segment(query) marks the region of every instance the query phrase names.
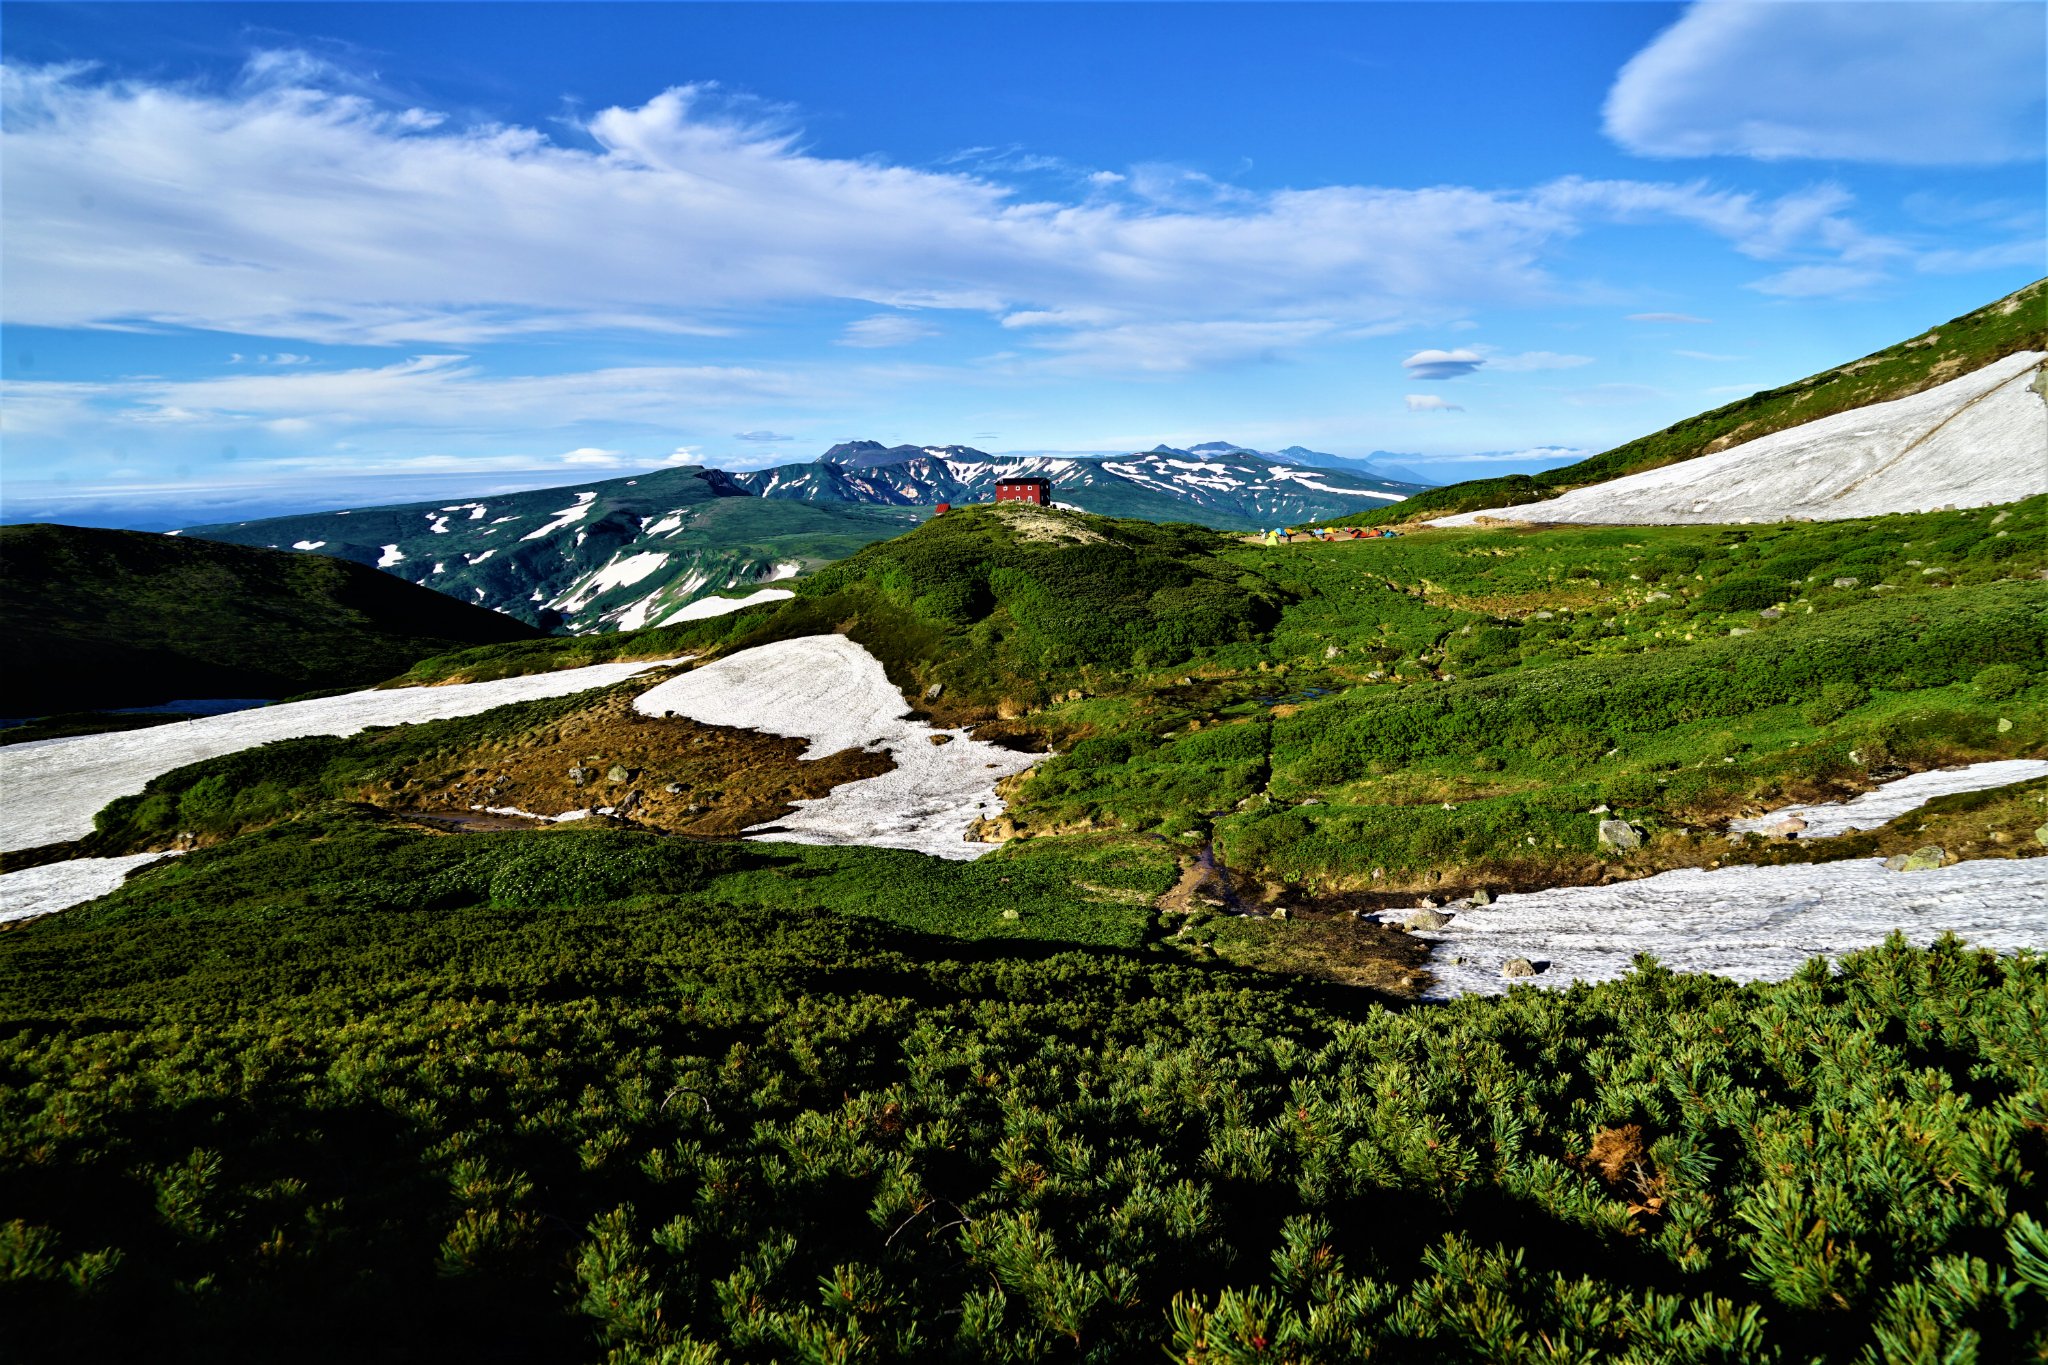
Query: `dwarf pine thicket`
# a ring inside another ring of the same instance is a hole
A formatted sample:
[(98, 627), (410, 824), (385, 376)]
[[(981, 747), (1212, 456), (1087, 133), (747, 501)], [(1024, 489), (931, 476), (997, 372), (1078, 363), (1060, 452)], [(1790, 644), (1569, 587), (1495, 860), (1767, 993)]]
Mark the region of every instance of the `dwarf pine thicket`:
[[(1056, 751), (1007, 793), (1018, 839), (979, 861), (576, 828), (444, 836), (378, 809), (392, 781), (425, 785), (484, 746), (561, 728), (591, 695), (342, 739), (295, 740), (171, 772), (103, 812), (88, 851), (125, 852), (190, 832), (199, 846), (92, 905), (0, 933), (0, 1315), (22, 1360), (101, 1359), (145, 1334), (167, 1359), (435, 1357), (640, 1361), (1336, 1361), (1359, 1360), (1912, 1361), (2037, 1359), (2048, 1347), (2048, 958), (1889, 944), (1770, 986), (1673, 975), (1646, 962), (1624, 982), (1416, 1009), (1317, 969), (1313, 917), (1190, 933), (1156, 904), (1205, 845), (1224, 857), (1244, 891), (1302, 903), (1393, 888), (1586, 882), (1673, 866), (1870, 854), (1927, 827), (1978, 857), (2028, 853), (2048, 784), (1949, 798), (1886, 830), (1805, 845), (1709, 834), (1733, 811), (1854, 789), (1888, 772), (2048, 749), (2048, 497), (2006, 507), (1817, 525), (1473, 531), (1268, 549), (1196, 529), (968, 508), (798, 582), (794, 601), (654, 632), (508, 644), (428, 661), (411, 681), (490, 677), (605, 658), (728, 653), (788, 635), (845, 630), (934, 716)], [(1640, 850), (1599, 848), (1587, 810), (1605, 804), (1645, 833)]]

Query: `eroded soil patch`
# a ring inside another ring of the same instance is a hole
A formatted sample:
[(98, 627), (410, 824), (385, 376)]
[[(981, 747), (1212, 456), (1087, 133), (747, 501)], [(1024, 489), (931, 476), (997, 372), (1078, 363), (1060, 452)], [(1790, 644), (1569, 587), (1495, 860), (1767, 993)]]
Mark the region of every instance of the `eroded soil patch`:
[(543, 816), (606, 808), (642, 827), (701, 836), (733, 836), (747, 827), (788, 816), (795, 801), (822, 797), (841, 784), (886, 773), (895, 765), (887, 754), (851, 749), (814, 761), (799, 761), (807, 741), (636, 713), (630, 696), (619, 695), (548, 727), (464, 751), (386, 781), (373, 795), (379, 804), (420, 815), (457, 814), (466, 817), (494, 808)]

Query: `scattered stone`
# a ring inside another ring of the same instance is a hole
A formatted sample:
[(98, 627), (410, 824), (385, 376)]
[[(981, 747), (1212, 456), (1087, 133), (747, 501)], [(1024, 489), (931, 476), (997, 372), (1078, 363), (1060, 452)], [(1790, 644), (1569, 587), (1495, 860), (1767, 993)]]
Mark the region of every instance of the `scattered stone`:
[(1853, 576), (1835, 577), (1832, 581), (1832, 587), (1839, 589), (1853, 588), (1860, 585), (1860, 578)]
[(1642, 835), (1640, 830), (1623, 820), (1611, 819), (1601, 821), (1598, 828), (1598, 840), (1601, 845), (1621, 851), (1634, 851), (1642, 846)]
[(1476, 907), (1484, 907), (1492, 904), (1494, 899), (1486, 889), (1480, 888), (1473, 893), (1469, 902)]
[(1438, 903), (1433, 899), (1425, 897), (1417, 902), (1416, 909), (1431, 910), (1438, 908)]
[(939, 732), (928, 736), (928, 743), (934, 746), (940, 746), (951, 742), (956, 737), (949, 733)]
[(1535, 965), (1526, 958), (1516, 957), (1507, 960), (1502, 966), (1502, 976), (1510, 978), (1526, 978), (1535, 976), (1538, 970)]
[(1465, 965), (1466, 959), (1461, 955), (1455, 955), (1447, 959), (1451, 965)]
[(1660, 591), (1649, 593), (1645, 601), (1665, 601), (1672, 600), (1672, 594)]
[(1334, 644), (1327, 647), (1325, 651), (1325, 659), (1333, 659), (1338, 658), (1342, 651), (1340, 647)]
[(934, 682), (924, 690), (923, 696), (924, 700), (933, 700), (938, 698), (943, 690), (943, 684)]
[(1191, 676), (1183, 675), (1176, 680), (1176, 685), (1181, 686), (1193, 686), (1194, 680)]
[(1402, 927), (1410, 931), (1421, 930), (1433, 931), (1444, 928), (1453, 917), (1433, 909), (1418, 909), (1407, 915), (1402, 922)]
[(1272, 910), (1270, 917), (1275, 920), (1287, 921), (1290, 916), (1289, 910), (1283, 906)]
[(1546, 621), (1555, 619), (1555, 613), (1547, 610), (1534, 612), (1529, 619), (1542, 621)]
[(1782, 836), (1789, 836), (1805, 830), (1808, 826), (1807, 822), (1802, 818), (1797, 816), (1788, 816), (1769, 827), (1766, 832), (1773, 835)]
[(2048, 846), (2048, 823), (2038, 828), (2033, 832), (2037, 841), (2045, 846)]
[(685, 789), (681, 783), (672, 782), (665, 785), (663, 789), (667, 794), (674, 795), (681, 794)]
[(1744, 636), (1755, 632), (1752, 628), (1735, 627), (1730, 629), (1727, 633), (1731, 636)]
[(1001, 912), (1000, 918), (1013, 921), (1021, 918), (1019, 910), (1014, 909), (1007, 909)]
[(1906, 872), (1939, 869), (1947, 863), (1947, 853), (1941, 846), (1929, 845), (1914, 850), (1909, 853), (1896, 855), (1886, 860), (1884, 865), (1888, 870)]
[(606, 776), (608, 781), (614, 783), (621, 783), (631, 780), (634, 775), (634, 770), (628, 768), (623, 765), (615, 764), (608, 769)]
[(1611, 807), (1604, 802), (1588, 810), (1587, 814), (1605, 814), (1610, 813)]
[(1946, 575), (1949, 571), (1945, 567), (1937, 566), (1922, 568), (1922, 576)]
[(2013, 728), (2013, 723), (2009, 718), (2001, 717), (1998, 722), (1997, 729), (2000, 734), (2007, 733)]
[(572, 784), (579, 787), (586, 784), (591, 778), (591, 772), (580, 765), (570, 767), (567, 773), (568, 778)]
[(1785, 614), (1783, 610), (1779, 608), (1774, 607), (1761, 611), (1759, 614), (1761, 619), (1770, 620), (1774, 620), (1782, 618)]

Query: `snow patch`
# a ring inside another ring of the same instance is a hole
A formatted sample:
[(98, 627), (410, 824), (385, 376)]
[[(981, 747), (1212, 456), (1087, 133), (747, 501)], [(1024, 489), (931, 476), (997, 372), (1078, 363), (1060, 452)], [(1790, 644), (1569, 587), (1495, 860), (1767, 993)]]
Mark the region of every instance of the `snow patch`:
[(465, 563), (470, 566), (474, 566), (483, 563), (498, 552), (493, 548), (474, 555), (465, 555)]
[(134, 871), (178, 854), (162, 852), (146, 852), (122, 857), (80, 859), (43, 865), (0, 875), (0, 923), (29, 919), (61, 911), (111, 893)]
[(301, 540), (293, 543), (292, 549), (304, 551), (316, 551), (328, 543), (324, 540)]
[(743, 598), (706, 597), (690, 603), (659, 621), (662, 626), (727, 614), (755, 605), (793, 598), (795, 594), (787, 589), (763, 589)]
[[(1920, 946), (1952, 931), (1975, 946), (2000, 951), (2048, 948), (2048, 858), (1979, 860), (1921, 872), (1891, 872), (1873, 858), (1811, 865), (1677, 870), (1630, 882), (1502, 895), (1491, 906), (1457, 908), (1445, 929), (1417, 934), (1433, 943), (1430, 998), (1499, 993), (1517, 982), (1500, 975), (1503, 962), (1517, 956), (1548, 967), (1528, 983), (1546, 987), (1616, 979), (1630, 971), (1634, 954), (1650, 953), (1671, 970), (1715, 974), (1741, 981), (1784, 980), (1813, 956), (1834, 956), (1880, 943), (1895, 929)], [(1405, 912), (1390, 912), (1380, 918), (1397, 922)]]
[(1733, 821), (1728, 828), (1734, 832), (1764, 832), (1791, 816), (1805, 820), (1807, 826), (1798, 836), (1803, 839), (1838, 836), (1856, 830), (1876, 828), (1943, 795), (1990, 789), (2048, 776), (2048, 760), (2000, 760), (1954, 769), (1929, 771), (1892, 781), (1846, 802), (1785, 807), (1757, 817)]
[(1441, 517), (1433, 525), (1471, 525), (1479, 518), (1589, 524), (1671, 524), (1765, 522), (1801, 518), (1830, 520), (2011, 502), (2048, 490), (2048, 406), (2031, 387), (2046, 352), (2022, 351), (1918, 394), (1822, 418), (1721, 451), (1579, 489), (1548, 501)]
[(552, 534), (586, 517), (595, 505), (595, 491), (578, 493), (576, 504), (570, 508), (562, 509), (552, 514), (553, 519), (523, 536), (521, 540), (535, 540)]
[(388, 544), (381, 547), (382, 553), (377, 563), (377, 567), (382, 568), (393, 567), (404, 562), (406, 557), (401, 551), (397, 544)]
[[(1003, 806), (994, 788), (998, 779), (1028, 769), (1044, 755), (1022, 754), (971, 738), (964, 730), (941, 731), (907, 717), (910, 708), (872, 654), (844, 636), (824, 635), (775, 642), (741, 652), (649, 689), (634, 701), (637, 710), (650, 715), (678, 714), (701, 723), (751, 729), (809, 741), (805, 759), (817, 759), (850, 748), (886, 748), (897, 766), (891, 772), (841, 785), (824, 797), (796, 802), (793, 814), (751, 832), (750, 837), (774, 841), (904, 848), (952, 859), (972, 859), (993, 850), (994, 845), (966, 842), (967, 828), (978, 817), (999, 814)], [(950, 734), (951, 742), (932, 744), (932, 735)]]
[(503, 705), (609, 686), (648, 670), (684, 661), (612, 663), (477, 683), (371, 690), (281, 704), (146, 729), (28, 742), (4, 749), (7, 785), (11, 793), (36, 793), (32, 800), (22, 796), (0, 806), (0, 849), (13, 850), (78, 838), (91, 832), (93, 815), (114, 798), (139, 792), (150, 779), (178, 767), (279, 740), (319, 735), (349, 735), (371, 725), (409, 724), (475, 714)]

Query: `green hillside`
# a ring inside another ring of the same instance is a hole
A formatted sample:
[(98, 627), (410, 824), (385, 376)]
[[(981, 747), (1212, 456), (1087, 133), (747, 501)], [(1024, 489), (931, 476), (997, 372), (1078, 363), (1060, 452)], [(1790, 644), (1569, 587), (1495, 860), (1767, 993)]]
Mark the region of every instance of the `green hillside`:
[(464, 502), (400, 504), (192, 527), (186, 536), (351, 560), (469, 603), (487, 607), (548, 631), (585, 632), (652, 625), (701, 596), (816, 567), (917, 524), (916, 509), (764, 500), (749, 495), (719, 471), (687, 466), (586, 483), (481, 496)]
[(2048, 350), (2048, 280), (2042, 280), (1913, 338), (1841, 366), (1775, 389), (1762, 391), (1576, 463), (1536, 474), (1470, 481), (1422, 492), (1395, 506), (1336, 519), (1326, 524), (1369, 525), (1407, 522), (1477, 510), (1536, 502), (1582, 487), (1688, 459), (1868, 404), (1906, 397), (1971, 372), (2005, 356), (2026, 350)]
[(529, 626), (343, 561), (143, 533), (28, 523), (0, 528), (0, 563), (8, 590), (0, 604), (0, 628), (11, 649), (0, 714), (20, 716), (211, 697), (281, 697), (311, 690), (376, 683), (431, 655), (470, 645), (518, 641), (536, 634)]
[[(1892, 943), (1752, 987), (1640, 963), (1623, 981), (1412, 1008), (1434, 960), (1418, 939), (1353, 915), (1436, 897), (1627, 880), (1672, 868), (1862, 858), (1940, 844), (1962, 859), (2041, 857), (2045, 782), (1955, 796), (1838, 840), (1727, 838), (1729, 816), (1952, 763), (2048, 754), (2048, 496), (2000, 508), (1768, 526), (1438, 530), (1393, 539), (1268, 547), (1204, 530), (1013, 507), (964, 508), (795, 582), (795, 599), (666, 629), (477, 646), (417, 665), (414, 680), (501, 676), (619, 656), (721, 655), (823, 629), (864, 641), (923, 710), (1051, 755), (1006, 790), (1002, 849), (960, 864), (890, 849), (747, 843), (726, 837), (800, 792), (799, 742), (634, 717), (635, 683), (427, 724), (274, 744), (169, 772), (100, 813), (91, 853), (189, 845), (100, 901), (0, 932), (0, 1302), (21, 1360), (100, 1359), (147, 1339), (168, 1360), (502, 1356), (577, 1361), (1329, 1362), (2029, 1360), (2048, 1350), (2044, 958)], [(562, 775), (572, 761), (649, 790), (631, 821), (449, 834), (490, 773)], [(1609, 815), (1641, 833), (1636, 849), (1596, 841)]]

